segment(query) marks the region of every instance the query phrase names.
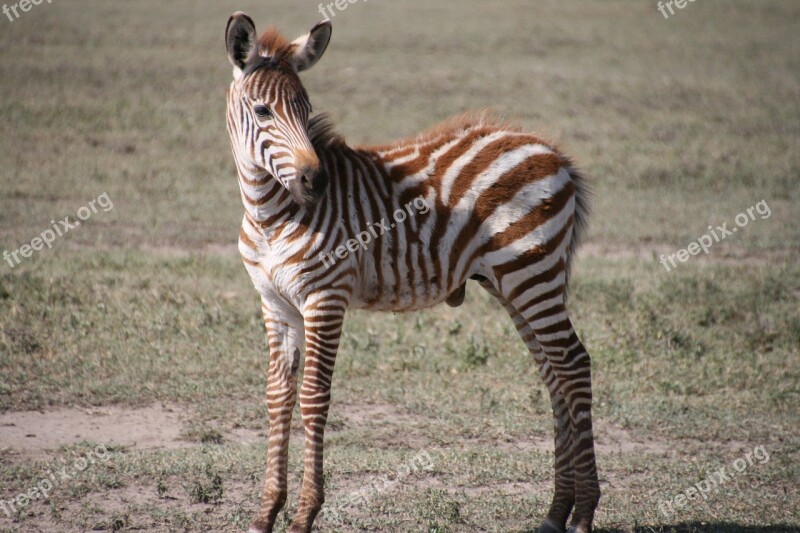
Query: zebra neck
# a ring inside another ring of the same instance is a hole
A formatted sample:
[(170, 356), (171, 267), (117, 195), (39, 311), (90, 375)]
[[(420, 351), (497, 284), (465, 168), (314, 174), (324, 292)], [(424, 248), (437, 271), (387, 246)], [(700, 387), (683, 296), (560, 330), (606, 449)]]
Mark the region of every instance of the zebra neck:
[(288, 221), (297, 214), (298, 208), (291, 200), (291, 196), (275, 177), (266, 171), (260, 172), (255, 171), (244, 172), (240, 168), (239, 175), (239, 184), (244, 208), (248, 217), (263, 230), (268, 230), (279, 226)]

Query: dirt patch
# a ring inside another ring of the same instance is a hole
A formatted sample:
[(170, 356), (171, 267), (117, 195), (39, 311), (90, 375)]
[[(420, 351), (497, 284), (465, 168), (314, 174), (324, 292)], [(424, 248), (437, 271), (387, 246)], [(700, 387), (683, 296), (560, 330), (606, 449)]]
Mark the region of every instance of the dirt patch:
[[(61, 447), (85, 441), (108, 446), (122, 446), (136, 450), (183, 448), (199, 444), (186, 439), (184, 428), (198, 417), (188, 409), (179, 405), (159, 404), (141, 408), (107, 407), (85, 409), (75, 408), (61, 408), (46, 412), (38, 411), (11, 412), (0, 415), (0, 448), (22, 456), (35, 458), (50, 455)], [(222, 432), (222, 441), (244, 444), (266, 442), (267, 432), (243, 428), (234, 428)]]
[(426, 423), (428, 419), (406, 412), (400, 407), (384, 403), (351, 403), (349, 404), (337, 404), (330, 409), (333, 416), (329, 419), (329, 426), (332, 431), (347, 430), (365, 430), (370, 432), (370, 446), (385, 449), (420, 449), (426, 446), (427, 439), (420, 427)]
[[(596, 419), (594, 425), (595, 449), (599, 454), (614, 453), (666, 453), (671, 447), (666, 443), (657, 441), (638, 435), (633, 432)], [(549, 433), (540, 437), (518, 438), (508, 435), (491, 445), (498, 449), (511, 452), (519, 452), (536, 451), (553, 453), (554, 449), (553, 435)]]
[(667, 453), (671, 448), (669, 443), (654, 440), (638, 435), (631, 431), (600, 421), (599, 420), (594, 431), (597, 451), (601, 453), (647, 453), (658, 454)]
[[(463, 487), (452, 488), (443, 483), (439, 488), (448, 492), (457, 493), (463, 493), (471, 498), (478, 498), (493, 494), (498, 494), (504, 496), (543, 494), (549, 493), (551, 489), (550, 485), (545, 483), (527, 482), (504, 482), (479, 486)], [(431, 483), (430, 486), (435, 486)]]
[(46, 412), (34, 411), (11, 412), (0, 415), (0, 448), (8, 448), (17, 453), (28, 456), (43, 456), (56, 450), (61, 446), (74, 444), (84, 441), (107, 445), (123, 446), (140, 449), (167, 448), (179, 448), (190, 444), (179, 439), (184, 415), (174, 408), (162, 405), (136, 409), (109, 407), (90, 409), (62, 408)]
[(351, 427), (371, 427), (385, 425), (394, 425), (401, 424), (403, 425), (414, 424), (420, 419), (416, 416), (403, 412), (401, 408), (388, 404), (383, 403), (379, 404), (370, 404), (354, 403), (336, 407), (345, 420), (347, 425)]

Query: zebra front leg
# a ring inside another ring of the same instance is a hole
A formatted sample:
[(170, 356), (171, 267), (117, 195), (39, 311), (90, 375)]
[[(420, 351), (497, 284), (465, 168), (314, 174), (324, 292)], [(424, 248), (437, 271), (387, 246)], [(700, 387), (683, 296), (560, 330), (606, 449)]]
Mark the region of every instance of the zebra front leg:
[(288, 533), (309, 533), (314, 520), (321, 509), (324, 501), (323, 470), (323, 439), (330, 401), (332, 375), (344, 317), (344, 309), (339, 301), (325, 304), (317, 304), (314, 309), (307, 309), (305, 313), (305, 337), (307, 346), (302, 384), (300, 390), (300, 408), (305, 431), (304, 473), (298, 509)]
[(261, 506), (250, 528), (250, 533), (271, 533), (278, 514), (285, 504), (287, 497), (287, 477), (288, 447), (292, 414), (296, 401), (296, 373), (303, 347), (304, 340), (301, 315), (295, 311), (288, 309), (270, 310), (264, 299), (262, 305), (267, 332), (270, 355), (267, 388), (267, 403), (269, 418), (268, 456), (265, 481)]

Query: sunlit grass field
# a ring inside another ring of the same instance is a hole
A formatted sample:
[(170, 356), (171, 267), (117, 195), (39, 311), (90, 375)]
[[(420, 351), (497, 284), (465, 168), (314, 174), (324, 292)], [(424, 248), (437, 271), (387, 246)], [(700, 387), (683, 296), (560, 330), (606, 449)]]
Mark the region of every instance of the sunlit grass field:
[[(302, 78), (316, 110), (328, 112), (351, 144), (374, 143), (412, 134), (466, 109), (491, 107), (561, 145), (593, 179), (594, 207), (586, 246), (575, 267), (569, 301), (574, 323), (593, 357), (598, 458), (603, 493), (595, 524), (600, 531), (670, 531), (779, 532), (800, 530), (800, 225), (800, 105), (800, 6), (791, 1), (694, 2), (665, 21), (652, 2), (617, 1), (393, 2), (376, 0), (352, 3), (333, 18), (333, 40), (323, 60)], [(225, 91), (231, 78), (222, 38), (228, 15), (241, 8), (262, 28), (275, 23), (293, 39), (322, 18), (315, 2), (95, 1), (41, 3), (13, 22), (0, 17), (0, 252), (16, 250), (105, 192), (114, 203), (17, 266), (0, 265), (0, 531), (244, 531), (257, 508), (266, 460), (266, 349), (259, 302), (235, 249), (242, 209), (225, 127)], [(548, 394), (508, 316), (476, 285), (469, 285), (465, 305), (410, 314), (350, 314), (338, 359), (326, 445), (327, 505), (333, 507), (384, 477), (397, 480), (336, 516), (322, 514), (318, 531), (532, 532), (545, 516), (552, 491), (552, 426)], [(36, 486), (58, 459), (82, 455), (104, 444), (111, 456), (54, 488), (49, 495), (7, 514), (1, 504)], [(764, 199), (772, 211), (667, 273), (659, 254), (672, 254)], [(770, 459), (750, 465), (709, 496), (666, 515), (659, 506), (759, 446)], [(302, 427), (296, 425), (290, 452), (290, 499), (277, 530), (288, 527), (302, 474)], [(151, 442), (106, 413), (152, 413)], [(398, 475), (422, 451), (430, 457), (430, 468)], [(95, 433), (69, 429), (85, 418), (101, 421)], [(38, 411), (61, 424), (35, 426)]]

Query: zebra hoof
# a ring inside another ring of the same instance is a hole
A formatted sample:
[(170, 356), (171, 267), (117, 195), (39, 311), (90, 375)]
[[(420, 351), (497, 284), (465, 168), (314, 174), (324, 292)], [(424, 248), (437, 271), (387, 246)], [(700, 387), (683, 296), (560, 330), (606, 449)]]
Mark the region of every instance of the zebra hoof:
[(556, 526), (551, 520), (545, 519), (541, 526), (537, 529), (537, 533), (564, 533), (564, 528)]
[(575, 526), (569, 526), (571, 527), (567, 528), (566, 533), (585, 533), (587, 532), (583, 529)]

